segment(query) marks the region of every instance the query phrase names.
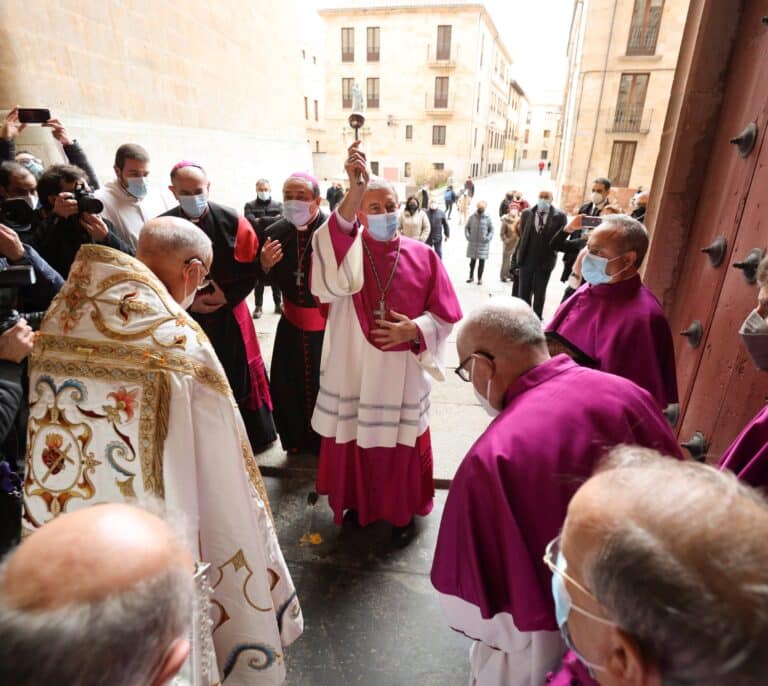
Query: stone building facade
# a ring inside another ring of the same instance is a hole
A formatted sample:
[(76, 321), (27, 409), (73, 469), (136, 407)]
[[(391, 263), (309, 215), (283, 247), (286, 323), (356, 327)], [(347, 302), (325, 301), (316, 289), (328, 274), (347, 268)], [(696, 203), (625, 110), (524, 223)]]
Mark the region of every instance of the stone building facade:
[[(310, 169), (312, 163), (301, 89), (284, 86), (304, 82), (299, 41), (285, 38), (296, 35), (295, 16), (300, 10), (297, 0), (285, 0), (279, 4), (192, 0), (180, 4), (166, 0), (143, 2), (60, 0), (54, 3), (43, 0), (4, 0), (0, 5), (0, 109), (6, 110), (15, 105), (49, 108), (83, 145), (102, 181), (113, 177), (114, 150), (123, 142), (136, 142), (147, 148), (153, 160), (151, 184), (166, 187), (171, 165), (181, 159), (196, 159), (208, 169), (212, 182), (211, 199), (239, 207), (254, 195), (254, 181), (262, 175), (278, 181), (295, 169)], [(35, 151), (47, 162), (61, 161), (61, 154), (47, 130), (32, 125), (20, 135), (18, 145)]]
[(627, 210), (630, 198), (639, 187), (649, 189), (654, 172), (690, 0), (581, 0), (575, 0), (568, 49), (568, 75), (563, 107), (563, 125), (559, 133), (561, 148), (557, 165), (553, 164), (560, 192), (560, 203), (565, 210), (573, 211), (584, 199), (594, 178), (602, 175), (612, 179), (614, 200)]
[[(544, 161), (545, 165), (554, 164), (553, 160), (556, 149), (556, 135), (560, 122), (560, 103), (532, 103), (528, 110), (522, 130), (521, 155), (519, 169), (536, 170), (540, 161)], [(545, 166), (545, 174), (550, 172)]]
[[(316, 170), (321, 177), (336, 178), (342, 171), (346, 148), (354, 138), (347, 121), (352, 112), (356, 86), (361, 91), (366, 121), (361, 133), (374, 173), (407, 185), (420, 184), (440, 171), (460, 182), (469, 175), (477, 177), (501, 171), (505, 165), (508, 137), (519, 115), (510, 109), (510, 69), (512, 60), (483, 4), (410, 2), (406, 3), (348, 2), (344, 7), (319, 10), (325, 23), (326, 73), (326, 156)], [(522, 98), (513, 99), (518, 108)]]

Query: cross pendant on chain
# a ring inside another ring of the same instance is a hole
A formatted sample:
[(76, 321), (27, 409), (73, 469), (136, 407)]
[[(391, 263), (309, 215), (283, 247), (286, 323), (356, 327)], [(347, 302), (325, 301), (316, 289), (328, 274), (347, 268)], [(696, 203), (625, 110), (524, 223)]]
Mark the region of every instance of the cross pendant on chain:
[(302, 281), (304, 277), (304, 272), (300, 267), (294, 272), (293, 273), (296, 278), (296, 286), (300, 286), (302, 285)]
[(373, 311), (373, 313), (377, 319), (381, 319), (381, 320), (385, 319), (387, 311), (384, 299), (379, 300), (379, 307)]

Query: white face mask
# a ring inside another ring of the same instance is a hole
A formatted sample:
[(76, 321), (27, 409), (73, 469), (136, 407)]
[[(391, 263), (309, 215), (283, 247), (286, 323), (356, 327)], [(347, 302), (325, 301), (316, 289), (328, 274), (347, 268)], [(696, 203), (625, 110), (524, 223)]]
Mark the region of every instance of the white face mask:
[[(489, 416), (494, 417), (498, 416), (500, 412), (490, 404), (489, 398), (491, 387), (491, 379), (489, 379), (486, 388), (485, 396), (478, 392), (473, 383), (473, 390), (480, 406), (484, 409)], [(472, 366), (471, 375), (475, 374), (474, 373), (475, 358), (472, 361)]]
[(601, 204), (604, 200), (605, 198), (603, 194), (595, 192), (593, 192), (591, 196), (592, 203), (596, 205), (597, 205)]
[(283, 217), (296, 227), (306, 226), (311, 221), (312, 215), (312, 207), (314, 203), (297, 200), (286, 200), (283, 204)]
[(272, 194), (268, 191), (258, 191), (257, 194), (258, 199), (262, 201), (262, 202), (266, 202), (270, 200)]

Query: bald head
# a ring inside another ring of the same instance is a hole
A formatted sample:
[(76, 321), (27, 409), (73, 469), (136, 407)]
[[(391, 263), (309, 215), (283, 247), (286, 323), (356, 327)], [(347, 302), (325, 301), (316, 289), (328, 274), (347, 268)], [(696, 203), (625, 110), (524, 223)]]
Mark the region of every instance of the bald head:
[(213, 258), (212, 242), (204, 232), (188, 220), (178, 217), (159, 217), (149, 221), (143, 226), (139, 236), (136, 257), (157, 275), (177, 302), (182, 302), (200, 283), (210, 270)]
[[(649, 241), (648, 231), (641, 222), (625, 214), (611, 214), (604, 217), (602, 223), (590, 233), (588, 241), (590, 252), (611, 259), (627, 256), (628, 260), (624, 274), (634, 275), (642, 263), (648, 249)], [(593, 252), (593, 246), (598, 246), (599, 252)], [(616, 264), (613, 269), (621, 269), (622, 265)]]
[[(602, 469), (579, 490), (570, 503), (561, 545), (570, 571), (593, 592), (599, 605), (586, 608), (616, 622), (639, 649), (635, 655), (630, 646), (627, 653), (638, 661), (638, 668), (659, 672), (661, 683), (724, 686), (759, 683), (768, 671), (768, 658), (763, 647), (768, 637), (768, 504), (755, 492), (740, 484), (733, 475), (694, 462), (680, 462), (643, 449), (623, 447), (615, 450)], [(568, 624), (575, 646), (594, 663), (611, 667), (620, 636), (572, 612)], [(577, 602), (587, 604), (591, 601), (582, 597)], [(610, 683), (641, 683), (617, 680)]]
[(465, 319), (457, 339), (457, 348), (460, 362), (470, 375), (470, 379), (476, 390), (497, 410), (503, 409), (504, 397), (508, 388), (520, 376), (550, 358), (541, 322), (529, 305), (520, 299), (511, 297), (495, 297), (470, 313)]
[[(119, 504), (96, 505), (57, 517), (30, 536), (0, 565), (0, 683), (28, 686), (35, 684), (59, 684), (66, 686), (124, 686), (165, 684), (179, 670), (189, 652), (187, 637), (194, 611), (194, 562), (186, 548), (163, 520), (135, 506)], [(45, 646), (45, 659), (41, 659), (40, 646)]]
[(98, 602), (115, 592), (129, 589), (138, 583), (156, 577), (173, 569), (185, 569), (191, 575), (194, 561), (163, 520), (137, 507), (117, 504), (106, 504), (83, 509), (56, 518), (25, 540), (8, 560), (2, 577), (0, 589), (7, 605), (16, 609), (33, 610), (55, 609), (71, 603)]

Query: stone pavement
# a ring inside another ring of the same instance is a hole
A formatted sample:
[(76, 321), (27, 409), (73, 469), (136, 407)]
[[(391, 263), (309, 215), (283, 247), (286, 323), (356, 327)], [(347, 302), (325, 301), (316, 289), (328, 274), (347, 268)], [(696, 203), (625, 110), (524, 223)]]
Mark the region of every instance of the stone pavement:
[[(488, 298), (511, 293), (510, 284), (500, 282), (499, 277), (502, 251), (499, 230), (498, 207), (506, 191), (514, 188), (522, 191), (526, 199), (534, 204), (540, 189), (554, 190), (555, 184), (546, 175), (539, 177), (537, 170), (499, 174), (476, 181), (475, 201), (485, 199), (494, 223), (495, 233), (486, 267), (482, 286), (465, 283), (468, 275), (468, 263), (463, 228), (459, 225), (458, 212), (454, 209), (451, 225), (451, 238), (443, 247), (444, 260), (465, 314)], [(445, 487), (453, 476), (467, 450), (487, 426), (489, 419), (477, 403), (470, 384), (464, 383), (451, 371), (458, 365), (455, 343), (458, 325), (449, 339), (447, 363), (449, 368), (446, 381), (434, 384), (432, 394), (431, 429), (435, 464), (434, 468), (437, 487)], [(257, 457), (266, 474), (283, 473), (287, 469), (293, 472), (313, 471), (316, 463), (315, 459), (304, 456), (287, 456), (277, 443)], [(275, 331), (279, 317), (273, 313), (271, 295), (267, 289), (264, 300), (264, 316), (255, 322), (264, 358), (268, 366), (271, 359)], [(564, 287), (560, 282), (561, 263), (559, 259), (550, 282), (544, 314), (545, 321), (553, 314), (561, 298)]]

